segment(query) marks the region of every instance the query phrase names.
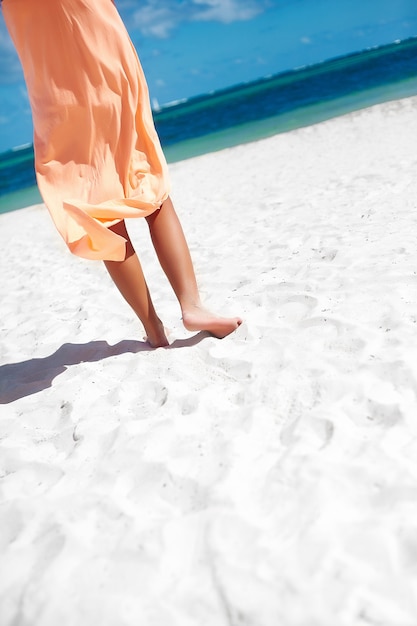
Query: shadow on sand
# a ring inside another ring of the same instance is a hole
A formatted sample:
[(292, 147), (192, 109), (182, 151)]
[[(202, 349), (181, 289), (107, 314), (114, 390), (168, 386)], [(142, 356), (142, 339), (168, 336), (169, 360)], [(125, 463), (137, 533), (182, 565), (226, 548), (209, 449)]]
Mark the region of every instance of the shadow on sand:
[[(112, 346), (105, 341), (94, 341), (84, 344), (75, 344), (67, 343), (63, 345), (55, 352), (47, 357), (35, 358), (17, 363), (6, 364), (0, 367), (0, 404), (8, 404), (20, 398), (34, 394), (51, 387), (53, 380), (59, 375), (67, 370), (69, 366), (87, 362), (95, 362), (115, 356), (127, 353), (135, 353), (153, 350), (147, 343), (133, 340), (124, 340)], [(188, 339), (176, 340), (167, 349), (175, 349), (194, 346), (210, 335), (205, 332), (200, 332)]]

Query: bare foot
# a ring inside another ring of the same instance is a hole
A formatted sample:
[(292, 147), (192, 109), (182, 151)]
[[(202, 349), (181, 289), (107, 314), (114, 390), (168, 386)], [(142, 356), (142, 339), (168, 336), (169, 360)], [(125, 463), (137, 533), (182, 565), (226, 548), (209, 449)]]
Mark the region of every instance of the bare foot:
[(183, 317), (182, 317), (185, 328), (190, 331), (199, 331), (204, 330), (209, 332), (216, 337), (222, 339), (237, 329), (242, 324), (242, 319), (238, 317), (229, 318), (219, 317), (213, 314), (201, 306), (194, 305), (182, 310)]
[(145, 328), (146, 334), (144, 338), (150, 345), (152, 348), (165, 347), (169, 346), (169, 342), (167, 336), (167, 330), (159, 319), (155, 326), (150, 326)]

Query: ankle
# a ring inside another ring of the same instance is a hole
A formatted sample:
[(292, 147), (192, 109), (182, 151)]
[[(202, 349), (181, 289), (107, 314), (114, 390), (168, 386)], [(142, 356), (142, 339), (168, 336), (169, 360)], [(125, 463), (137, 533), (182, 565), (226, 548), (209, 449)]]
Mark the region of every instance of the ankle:
[(166, 330), (163, 325), (162, 321), (157, 317), (155, 321), (143, 323), (146, 335), (146, 339), (151, 346), (155, 348), (160, 347), (168, 346), (169, 344), (166, 334)]
[(183, 316), (188, 314), (189, 313), (193, 313), (198, 310), (203, 308), (202, 302), (201, 301), (199, 297), (195, 297), (197, 298), (189, 299), (180, 299), (180, 305)]

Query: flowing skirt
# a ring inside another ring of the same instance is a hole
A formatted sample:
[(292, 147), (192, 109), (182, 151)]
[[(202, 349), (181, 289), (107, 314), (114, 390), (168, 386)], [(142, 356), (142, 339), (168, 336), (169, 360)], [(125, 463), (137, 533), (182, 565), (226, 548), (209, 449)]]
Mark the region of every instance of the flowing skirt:
[(40, 192), (56, 226), (72, 253), (88, 259), (123, 260), (125, 253), (125, 240), (107, 228), (128, 217), (145, 217), (158, 209), (170, 192), (166, 163), (153, 122), (147, 86), (139, 60), (116, 8), (111, 0), (3, 0), (2, 7), (6, 23), (22, 64), (33, 116), (36, 177)]

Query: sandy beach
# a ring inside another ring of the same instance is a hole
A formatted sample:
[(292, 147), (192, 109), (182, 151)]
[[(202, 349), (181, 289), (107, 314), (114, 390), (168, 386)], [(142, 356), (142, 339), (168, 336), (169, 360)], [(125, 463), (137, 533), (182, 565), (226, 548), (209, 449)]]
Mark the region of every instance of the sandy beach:
[(411, 626), (417, 625), (417, 149), (417, 96), (377, 106), (299, 130), (171, 165), (172, 196), (188, 239), (205, 303), (214, 310), (245, 318), (241, 327), (223, 341), (182, 328), (179, 308), (153, 252), (144, 219), (128, 223), (158, 311), (170, 331), (171, 348), (149, 350), (141, 327), (111, 282), (102, 264), (72, 257), (57, 234), (43, 204), (1, 215), (0, 442), (0, 624), (6, 626)]

